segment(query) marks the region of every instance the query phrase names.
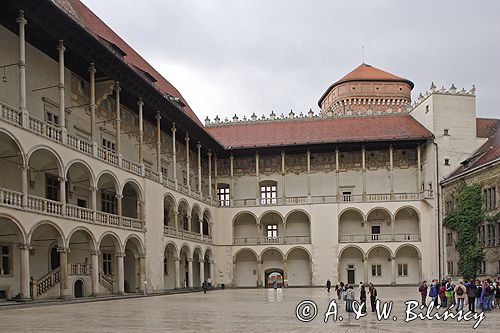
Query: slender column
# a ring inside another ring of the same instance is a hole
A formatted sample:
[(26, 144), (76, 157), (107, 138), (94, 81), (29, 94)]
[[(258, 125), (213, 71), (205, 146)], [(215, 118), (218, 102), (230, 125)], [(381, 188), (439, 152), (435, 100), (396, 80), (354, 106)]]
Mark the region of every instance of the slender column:
[(256, 204), (259, 205), (260, 200), (260, 188), (259, 183), (260, 179), (259, 172), (259, 154), (257, 151), (255, 155), (256, 171)]
[(98, 259), (99, 251), (91, 251), (91, 263), (92, 267), (91, 271), (92, 285), (92, 296), (95, 296), (99, 294), (99, 268)]
[(418, 274), (419, 278), (418, 281), (422, 281), (423, 280), (422, 273), (422, 259), (420, 258), (418, 258)]
[(191, 232), (192, 230), (191, 221), (192, 223), (192, 216), (188, 215), (187, 215), (188, 231)]
[(176, 127), (174, 122), (172, 125), (171, 132), (172, 130), (172, 150), (173, 148), (172, 154), (173, 174), (173, 176), (175, 184), (175, 188), (177, 191), (178, 187), (177, 170), (176, 151)]
[(313, 278), (314, 268), (314, 264), (312, 259), (309, 260), (310, 274), (310, 286), (313, 286)]
[(68, 273), (68, 255), (69, 249), (65, 248), (58, 248), (57, 251), (59, 252), (60, 260), (60, 296), (61, 298), (65, 298), (69, 296), (70, 294), (69, 288)]
[(156, 118), (157, 123), (156, 134), (156, 144), (157, 162), (157, 171), (161, 178), (161, 116), (159, 111), (157, 111)]
[(198, 182), (197, 187), (198, 185), (198, 191), (201, 197), (202, 191), (201, 166), (201, 145), (199, 141), (197, 144), (197, 164), (198, 178)]
[(199, 218), (199, 223), (200, 233), (202, 236), (203, 232), (203, 221), (202, 217)]
[(230, 156), (230, 202), (231, 206), (233, 206), (234, 192), (234, 158), (232, 154)]
[(308, 197), (312, 196), (311, 195), (311, 172), (310, 155), (310, 149), (307, 149), (307, 179), (308, 193)]
[(366, 284), (368, 281), (368, 258), (366, 257), (364, 257), (364, 281), (362, 282)]
[(287, 259), (284, 259), (283, 262), (283, 278), (284, 286), (287, 286), (288, 282), (288, 263)]
[(193, 258), (187, 258), (188, 266), (188, 286), (189, 288), (193, 288)]
[(394, 240), (395, 240), (395, 220), (393, 219), (391, 219), (391, 239)]
[(179, 215), (178, 211), (174, 211), (173, 213), (174, 217), (174, 225), (176, 230), (178, 230), (179, 229), (178, 224), (178, 213)]
[(58, 87), (59, 91), (59, 100), (60, 124), (59, 124), (62, 130), (62, 137), (64, 143), (66, 139), (66, 132), (65, 105), (65, 82), (64, 73), (65, 69), (64, 58), (64, 53), (66, 49), (63, 44), (63, 40), (59, 40), (59, 43), (57, 49), (59, 53), (59, 83)]
[(208, 151), (208, 181), (209, 185), (208, 190), (208, 195), (211, 200), (212, 196), (212, 155), (211, 151)]
[(284, 150), (282, 150), (281, 155), (281, 165), (282, 183), (282, 194), (283, 200), (286, 196), (286, 187), (285, 174), (286, 176), (285, 169), (285, 154)]
[(199, 261), (200, 271), (200, 284), (201, 284), (205, 281), (204, 270), (204, 260), (200, 259)]
[[(17, 247), (20, 251), (20, 286), (21, 298), (26, 299), (31, 298), (30, 291), (30, 280), (29, 257), (29, 251), (30, 247), (26, 244), (21, 244)], [(33, 290), (33, 293), (36, 293), (36, 290)]]
[(96, 129), (96, 115), (95, 92), (95, 76), (96, 70), (94, 64), (95, 63), (90, 63), (90, 66), (88, 70), (90, 75), (89, 76), (89, 82), (90, 104), (90, 126), (91, 140), (94, 146), (95, 145), (97, 144)]
[(116, 128), (116, 151), (119, 156), (121, 156), (121, 114), (120, 97), (120, 93), (121, 89), (118, 81), (116, 81), (115, 84), (115, 108), (116, 116), (115, 114)]
[(339, 170), (339, 150), (337, 147), (335, 151), (336, 170), (336, 190), (337, 202), (341, 201), (340, 200), (340, 186), (339, 181), (340, 183)]
[(61, 212), (62, 215), (66, 215), (66, 178), (62, 177), (59, 177), (60, 193), (60, 201), (62, 205)]
[(181, 288), (180, 283), (180, 263), (179, 265), (180, 260), (179, 257), (175, 256), (174, 259), (174, 275), (175, 285), (175, 289), (179, 289)]
[(392, 257), (390, 258), (391, 262), (391, 285), (396, 285), (396, 258), (394, 257)]
[(417, 148), (417, 188), (417, 192), (420, 192), (421, 188), (422, 169), (421, 162), (421, 145), (418, 145)]
[(363, 185), (363, 192), (362, 196), (364, 202), (366, 199), (367, 186), (366, 181), (366, 150), (364, 146), (362, 148), (362, 167)]
[(214, 260), (210, 260), (210, 278), (212, 282), (212, 283), (215, 287), (215, 262)]
[(19, 15), (16, 21), (19, 25), (19, 105), (20, 110), (22, 113), (22, 124), (24, 127), (28, 127), (28, 121), (29, 117), (27, 108), (26, 107), (26, 67), (25, 36), (25, 25), (28, 23), (24, 17), (24, 11), (19, 9)]
[(97, 188), (93, 186), (92, 186), (89, 188), (91, 192), (91, 207), (89, 207), (95, 211), (97, 210)]
[(115, 255), (117, 262), (117, 280), (118, 294), (123, 294), (125, 293), (124, 286), (124, 259), (125, 253), (123, 252), (116, 252)]
[[(215, 177), (214, 184), (214, 188), (216, 199), (219, 199), (217, 198), (218, 188), (218, 162), (217, 155), (215, 152), (214, 157), (214, 179)], [(232, 188), (229, 190), (232, 191)]]
[(146, 288), (145, 282), (146, 278), (146, 259), (145, 255), (140, 255), (139, 260), (139, 290), (141, 293), (145, 293), (146, 292), (145, 288)]
[(259, 260), (257, 262), (257, 287), (259, 287), (259, 288), (263, 286), (262, 282), (262, 262), (263, 261)]
[(21, 166), (21, 182), (22, 202), (22, 207), (27, 207), (28, 197), (28, 177), (27, 175), (28, 171), (28, 167), (24, 166)]
[(143, 107), (144, 103), (141, 97), (138, 101), (137, 103), (138, 107), (139, 119), (139, 148), (138, 146), (139, 153), (139, 163), (141, 164), (141, 168), (145, 169), (144, 168), (144, 140), (143, 115)]
[(117, 215), (121, 216), (122, 214), (122, 200), (123, 196), (119, 194), (116, 194), (117, 204)]
[(189, 195), (191, 192), (190, 171), (190, 167), (189, 152), (190, 150), (189, 145), (190, 137), (189, 139), (189, 134), (186, 133), (185, 141), (186, 151), (186, 179), (188, 191)]
[(395, 198), (394, 197), (394, 180), (393, 161), (393, 147), (391, 144), (389, 148), (390, 166), (390, 187), (391, 199)]

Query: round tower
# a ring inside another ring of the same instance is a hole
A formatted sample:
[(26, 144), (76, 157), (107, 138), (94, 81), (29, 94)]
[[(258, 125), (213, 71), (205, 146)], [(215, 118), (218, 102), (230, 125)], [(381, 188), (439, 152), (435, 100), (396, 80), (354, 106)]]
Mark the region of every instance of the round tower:
[(331, 85), (321, 97), (318, 103), (322, 115), (360, 115), (405, 112), (411, 101), (411, 91), (414, 86), (413, 82), (376, 68), (367, 64), (363, 63), (336, 82)]

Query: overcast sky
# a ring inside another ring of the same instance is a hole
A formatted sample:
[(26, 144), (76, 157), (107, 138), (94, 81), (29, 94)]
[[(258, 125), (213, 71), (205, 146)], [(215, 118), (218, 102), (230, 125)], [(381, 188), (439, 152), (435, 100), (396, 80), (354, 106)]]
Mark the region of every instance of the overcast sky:
[(500, 106), (496, 99), (500, 94), (500, 1), (389, 1), (363, 1), (219, 0), (144, 0), (82, 0), (85, 4), (137, 51), (180, 91), (201, 120), (208, 116), (212, 119), (217, 115), (230, 118), (236, 113), (241, 118), (252, 114), (287, 113), (292, 109), (297, 113), (306, 113), (310, 108), (318, 112), (317, 101), (329, 85), (362, 63), (362, 44), (365, 48), (365, 63), (414, 81), (413, 99), (435, 82), (436, 86), (449, 88), (453, 82), (460, 90), (464, 86), (468, 91), (475, 83), (477, 98), (477, 115), (485, 117), (500, 117)]

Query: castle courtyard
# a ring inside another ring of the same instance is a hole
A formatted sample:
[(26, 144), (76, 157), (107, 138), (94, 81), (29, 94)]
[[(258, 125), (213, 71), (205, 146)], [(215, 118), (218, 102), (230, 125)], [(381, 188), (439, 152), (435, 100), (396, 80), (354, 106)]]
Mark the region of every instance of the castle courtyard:
[[(68, 304), (0, 310), (0, 323), (2, 323), (2, 332), (165, 332), (264, 332), (272, 328), (272, 332), (399, 332), (440, 332), (452, 330), (456, 332), (471, 332), (476, 320), (457, 322), (451, 318), (446, 321), (438, 320), (415, 320), (408, 323), (404, 322), (406, 306), (405, 301), (418, 298), (417, 287), (379, 287), (379, 295), (382, 301), (394, 300), (394, 307), (389, 320), (377, 321), (376, 315), (368, 310), (367, 316), (358, 320), (351, 320), (349, 325), (343, 301), (339, 303), (339, 316), (343, 316), (343, 320), (333, 323), (331, 317), (327, 323), (323, 321), (330, 299), (337, 298), (333, 291), (329, 296), (323, 288), (294, 288), (273, 290), (269, 289), (231, 289), (212, 291), (206, 294), (193, 293), (86, 303)], [(302, 322), (297, 319), (295, 313), (297, 305), (304, 300), (312, 300), (317, 306), (318, 314), (311, 322)], [(492, 332), (500, 326), (500, 312), (496, 310), (486, 314), (477, 330), (485, 332)], [(395, 315), (398, 321), (392, 320)]]

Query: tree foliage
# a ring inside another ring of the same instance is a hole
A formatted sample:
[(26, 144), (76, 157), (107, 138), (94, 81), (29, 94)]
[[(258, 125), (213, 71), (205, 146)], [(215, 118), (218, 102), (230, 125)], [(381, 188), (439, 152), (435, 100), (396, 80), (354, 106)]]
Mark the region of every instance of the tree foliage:
[(480, 263), (484, 260), (484, 255), (483, 246), (478, 237), (478, 228), (485, 218), (483, 207), (482, 184), (477, 183), (468, 186), (464, 181), (458, 188), (457, 206), (445, 218), (443, 224), (447, 227), (457, 232), (458, 236), (455, 246), (459, 255), (458, 269), (464, 279), (475, 279), (479, 268)]

